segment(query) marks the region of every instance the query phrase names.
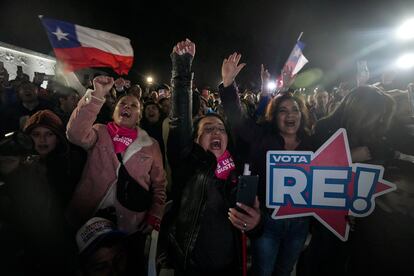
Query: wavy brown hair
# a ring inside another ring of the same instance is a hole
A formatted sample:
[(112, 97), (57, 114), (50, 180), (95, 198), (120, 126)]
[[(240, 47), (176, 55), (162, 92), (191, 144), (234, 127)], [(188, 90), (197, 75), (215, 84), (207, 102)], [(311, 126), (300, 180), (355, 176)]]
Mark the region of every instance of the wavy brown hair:
[(301, 115), (301, 120), (297, 135), (300, 138), (305, 136), (309, 136), (311, 134), (311, 130), (309, 116), (309, 112), (303, 100), (289, 93), (285, 94), (279, 95), (272, 99), (267, 106), (265, 116), (265, 122), (267, 122), (272, 132), (279, 133), (279, 129), (277, 125), (277, 116), (281, 103), (287, 100), (292, 100), (298, 104)]

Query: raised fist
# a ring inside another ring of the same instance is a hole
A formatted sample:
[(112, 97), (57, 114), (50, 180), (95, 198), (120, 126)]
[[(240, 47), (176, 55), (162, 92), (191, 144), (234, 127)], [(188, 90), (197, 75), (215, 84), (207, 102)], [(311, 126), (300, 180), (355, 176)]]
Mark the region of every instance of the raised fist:
[(93, 79), (94, 93), (95, 96), (100, 98), (104, 98), (109, 92), (113, 86), (114, 85), (114, 81), (112, 77), (104, 76), (98, 76)]
[(188, 39), (184, 40), (186, 41), (182, 41), (178, 43), (173, 47), (173, 51), (171, 52), (178, 54), (178, 55), (182, 55), (186, 53), (188, 53), (192, 56), (194, 57), (195, 55), (195, 43), (194, 43)]

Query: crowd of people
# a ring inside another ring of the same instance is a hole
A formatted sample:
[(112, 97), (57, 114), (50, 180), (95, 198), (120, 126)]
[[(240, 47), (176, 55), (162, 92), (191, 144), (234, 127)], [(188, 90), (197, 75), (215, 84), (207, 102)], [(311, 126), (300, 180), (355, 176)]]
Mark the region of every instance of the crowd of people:
[[(170, 54), (172, 65), (171, 83), (161, 85), (152, 91), (143, 91), (140, 86), (122, 78), (98, 75), (85, 84), (87, 89), (85, 93), (52, 81), (43, 89), (40, 74), (32, 80), (20, 70), (12, 81), (6, 68), (0, 68), (0, 198), (0, 272), (5, 275), (147, 275), (147, 240), (152, 231), (158, 231), (157, 270), (172, 269), (176, 275), (243, 275), (246, 267), (249, 275), (291, 275), (296, 265), (296, 275), (411, 275), (414, 271), (410, 263), (414, 241), (414, 148), (411, 142), (414, 134), (414, 113), (409, 94), (414, 87), (407, 84), (407, 90), (395, 89), (387, 71), (382, 82), (371, 84), (366, 82), (340, 83), (333, 92), (318, 86), (311, 94), (289, 88), (295, 79), (288, 67), (282, 71), (283, 86), (272, 90), (266, 86), (272, 77), (263, 65), (260, 74), (262, 85), (260, 91), (239, 91), (235, 78), (245, 66), (240, 53), (233, 53), (223, 60), (221, 69), (222, 82), (215, 93), (204, 87), (199, 91), (193, 84), (192, 64), (196, 54), (196, 45), (188, 39), (175, 44)], [(266, 153), (270, 150), (315, 151), (339, 128), (346, 129), (353, 162), (382, 165), (385, 169), (384, 178), (397, 184), (397, 191), (378, 198), (376, 210), (367, 218), (348, 218), (352, 229), (348, 241), (343, 242), (310, 216), (275, 220), (271, 216), (273, 209), (266, 208)], [(257, 194), (254, 204), (250, 207), (236, 200), (237, 186), (245, 164), (250, 164), (251, 174), (259, 176)], [(247, 237), (249, 242), (247, 263), (243, 243)]]

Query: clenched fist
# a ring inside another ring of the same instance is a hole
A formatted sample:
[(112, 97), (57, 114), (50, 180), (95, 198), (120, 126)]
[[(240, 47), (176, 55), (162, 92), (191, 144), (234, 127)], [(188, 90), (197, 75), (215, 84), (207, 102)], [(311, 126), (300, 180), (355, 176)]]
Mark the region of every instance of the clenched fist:
[(98, 97), (99, 98), (104, 98), (109, 92), (113, 86), (114, 84), (114, 80), (112, 77), (104, 76), (98, 76), (93, 79), (94, 92), (94, 96)]

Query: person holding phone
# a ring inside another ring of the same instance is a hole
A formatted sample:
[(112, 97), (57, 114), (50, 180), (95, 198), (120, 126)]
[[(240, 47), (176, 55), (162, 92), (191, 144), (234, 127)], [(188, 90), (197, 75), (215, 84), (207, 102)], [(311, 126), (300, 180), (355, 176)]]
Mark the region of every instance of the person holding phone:
[(197, 119), (192, 124), (192, 79), (191, 66), (195, 53), (195, 44), (187, 40), (178, 43), (173, 49), (171, 54), (172, 62), (172, 108), (170, 129), (167, 147), (167, 154), (172, 173), (172, 187), (173, 205), (170, 216), (161, 227), (162, 236), (167, 236), (168, 252), (168, 258), (175, 269), (175, 275), (241, 275), (241, 243), (240, 236), (241, 230), (252, 235), (260, 228), (261, 216), (257, 197), (253, 206), (249, 207), (243, 204), (237, 204), (245, 213), (237, 211), (234, 207), (235, 192), (237, 184), (238, 167), (233, 158), (233, 154), (230, 149), (230, 138), (228, 134), (228, 129), (224, 121), (218, 114), (210, 113)]
[(253, 275), (290, 275), (294, 265), (302, 250), (309, 231), (309, 218), (294, 218), (275, 220), (270, 217), (274, 209), (269, 209), (265, 206), (266, 186), (266, 153), (270, 150), (303, 150), (310, 151), (314, 150), (309, 134), (309, 115), (304, 103), (299, 99), (288, 93), (282, 93), (272, 99), (267, 106), (264, 123), (258, 124), (249, 117), (242, 113), (237, 87), (234, 79), (245, 65), (244, 63), (239, 64), (242, 55), (234, 53), (224, 60), (221, 69), (223, 83), (218, 87), (225, 114), (229, 120), (237, 143), (246, 146), (238, 148), (239, 151), (247, 149), (246, 155), (250, 161), (252, 174), (259, 174), (258, 196), (264, 216), (264, 230), (261, 236), (252, 240), (253, 250), (252, 254), (253, 268)]

